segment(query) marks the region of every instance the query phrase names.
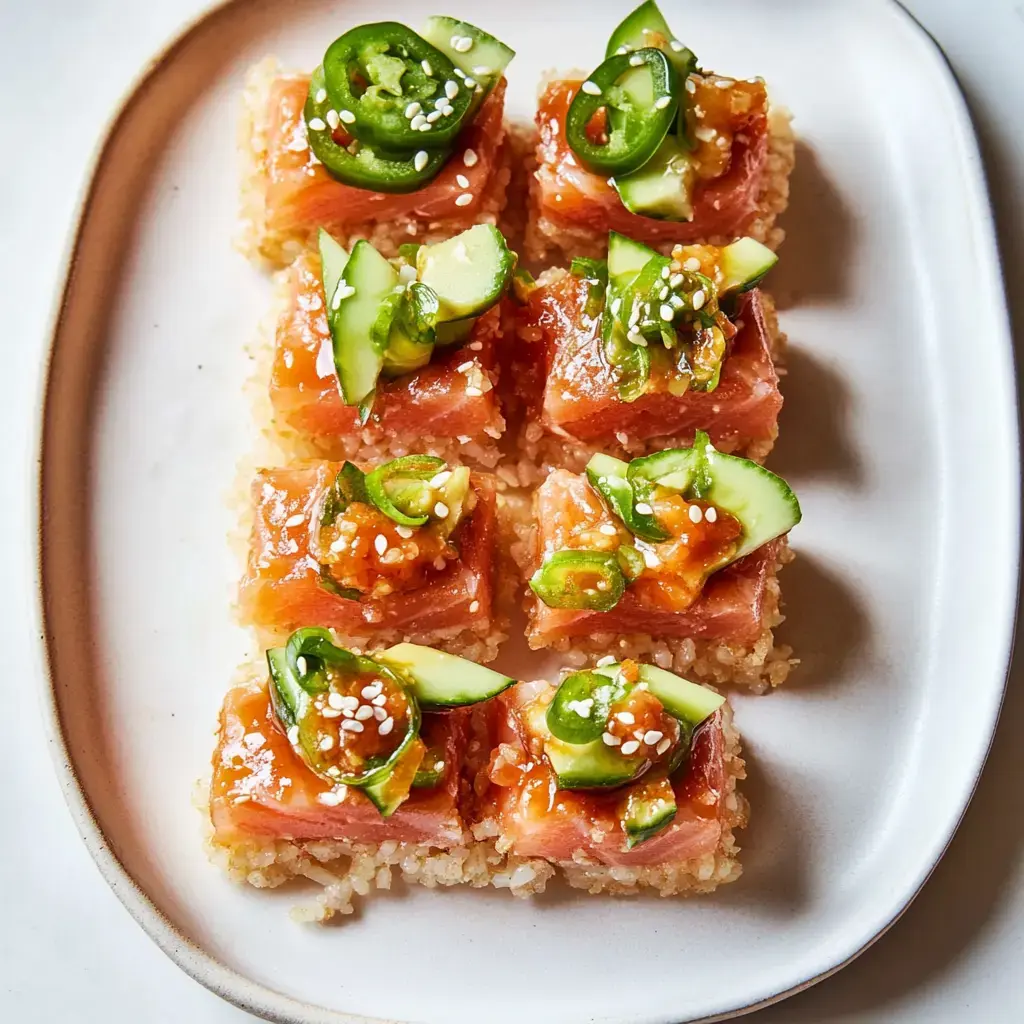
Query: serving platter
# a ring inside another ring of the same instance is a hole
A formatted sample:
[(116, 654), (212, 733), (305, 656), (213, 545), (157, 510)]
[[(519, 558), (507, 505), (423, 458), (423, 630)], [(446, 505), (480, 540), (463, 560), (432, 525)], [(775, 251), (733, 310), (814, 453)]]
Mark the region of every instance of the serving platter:
[[(493, 891), (396, 891), (370, 900), (337, 927), (300, 928), (286, 914), (302, 890), (259, 892), (234, 886), (206, 861), (194, 791), (208, 764), (217, 705), (238, 664), (256, 653), (232, 616), (235, 514), (226, 499), (253, 444), (248, 347), (269, 301), (269, 280), (232, 250), (237, 192), (234, 124), (245, 67), (269, 52), (307, 68), (345, 26), (383, 17), (379, 4), (237, 1), (203, 18), (156, 63), (114, 122), (84, 207), (53, 342), (43, 428), (41, 564), (52, 726), (68, 803), (101, 870), (146, 931), (193, 977), (256, 1014), (287, 1021), (609, 1021), (645, 1024), (726, 1016), (810, 983), (850, 959), (894, 920), (924, 882), (955, 829), (983, 764), (1002, 694), (1016, 595), (1018, 454), (1010, 346), (982, 174), (965, 108), (940, 54), (902, 10), (884, 0), (721, 2), (712, 9), (663, 5), (705, 64), (739, 76), (764, 75), (776, 101), (793, 109), (800, 144), (781, 262), (771, 281), (791, 343), (781, 437), (770, 464), (799, 488), (806, 518), (791, 538), (800, 558), (781, 577), (790, 618), (780, 633), (804, 660), (782, 692), (734, 699), (748, 757), (753, 823), (741, 836), (745, 874), (739, 883), (702, 900), (618, 900), (557, 889), (530, 903)], [(525, 2), (487, 14), (486, 27), (519, 51), (510, 72), (509, 113), (526, 119), (545, 68), (588, 66), (626, 5)], [(416, 25), (434, 8), (396, 1), (385, 16)], [(443, 12), (485, 21), (470, 3), (451, 3)]]

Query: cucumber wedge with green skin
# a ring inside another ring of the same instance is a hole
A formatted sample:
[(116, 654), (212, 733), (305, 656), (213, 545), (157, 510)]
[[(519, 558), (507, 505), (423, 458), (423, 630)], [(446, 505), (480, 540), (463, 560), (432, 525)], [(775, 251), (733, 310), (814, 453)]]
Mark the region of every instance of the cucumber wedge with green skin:
[(620, 293), (633, 282), (645, 265), (660, 254), (644, 245), (612, 230), (609, 234), (607, 262), (609, 285), (615, 292)]
[(743, 237), (722, 248), (720, 255), (720, 267), (723, 278), (719, 291), (721, 295), (747, 291), (758, 285), (762, 279), (778, 261), (778, 256), (764, 245), (751, 237)]
[(440, 299), (440, 321), (453, 321), (479, 315), (495, 304), (505, 291), (515, 263), (515, 256), (508, 248), (501, 232), (493, 225), (479, 224), (441, 243), (422, 246), (417, 253), (416, 260), (419, 280), (433, 289)]
[(374, 660), (391, 668), (407, 679), (418, 701), (424, 710), (454, 708), (477, 703), (495, 696), (513, 684), (513, 679), (470, 661), (435, 649), (411, 643), (401, 643), (374, 655)]
[[(515, 56), (515, 51), (489, 34), (469, 23), (446, 16), (431, 16), (419, 34), (448, 57), (451, 62), (468, 77), (482, 87), (481, 100), (499, 81), (505, 69)], [(468, 38), (471, 42), (470, 48), (456, 48), (455, 41)]]
[(612, 33), (606, 48), (606, 58), (621, 52), (626, 52), (645, 47), (655, 47), (663, 50), (676, 67), (684, 82), (687, 75), (696, 70), (697, 62), (695, 55), (676, 40), (657, 4), (651, 0), (646, 0), (623, 20)]
[(694, 180), (694, 170), (691, 156), (676, 136), (668, 135), (654, 155), (643, 166), (629, 174), (615, 177), (613, 183), (625, 207), (632, 213), (655, 219), (682, 222), (691, 221), (693, 216), (692, 195)]
[(328, 321), (332, 339), (334, 361), (345, 404), (358, 405), (374, 391), (383, 365), (386, 334), (381, 338), (380, 312), (385, 302), (392, 294), (399, 280), (397, 270), (365, 240), (359, 240), (353, 249), (341, 279), (352, 291), (348, 295), (339, 287), (328, 301)]
[(349, 259), (349, 255), (343, 247), (324, 229), (320, 227), (318, 235), (318, 245), (321, 259), (325, 301), (329, 310), (330, 305)]
[(436, 325), (439, 308), (439, 299), (433, 290), (419, 282), (412, 282), (403, 293), (389, 297), (385, 302), (394, 306), (383, 363), (382, 372), (387, 375), (396, 376), (419, 369), (430, 361), (436, 338)]
[(660, 778), (631, 788), (620, 816), (621, 823), (626, 836), (626, 845), (629, 850), (651, 838), (671, 824), (677, 813), (677, 804), (673, 788), (668, 779)]
[(375, 806), (384, 818), (390, 817), (409, 796), (420, 764), (423, 758), (423, 744), (418, 740), (409, 746), (395, 763), (390, 773), (380, 780), (360, 788)]
[[(725, 698), (714, 691), (654, 665), (640, 664), (638, 682), (646, 684), (648, 689), (660, 702), (670, 715), (694, 729), (707, 719), (725, 703)], [(621, 667), (618, 663), (594, 669), (595, 673), (614, 679)]]

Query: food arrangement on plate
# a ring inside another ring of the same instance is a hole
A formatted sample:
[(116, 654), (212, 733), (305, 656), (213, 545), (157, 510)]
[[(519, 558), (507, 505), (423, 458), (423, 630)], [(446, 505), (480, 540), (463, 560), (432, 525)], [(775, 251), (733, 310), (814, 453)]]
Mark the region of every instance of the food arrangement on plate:
[[(778, 571), (793, 557), (786, 538), (802, 514), (788, 484), (763, 466), (777, 435), (784, 339), (761, 281), (775, 263), (793, 151), (787, 116), (771, 109), (764, 84), (708, 73), (647, 1), (613, 31), (604, 60), (590, 75), (553, 80), (541, 88), (533, 158), (523, 155), (503, 119), (504, 75), (516, 54), (480, 27), (435, 16), (419, 31), (391, 22), (353, 27), (331, 43), (313, 74), (284, 73), (270, 60), (250, 72), (243, 129), (243, 248), (276, 271), (277, 303), (268, 386), (275, 459), (256, 473), (247, 510), (251, 537), (238, 608), (266, 654), (225, 697), (213, 761), (211, 849), (232, 876), (261, 888), (305, 876), (323, 889), (297, 916), (321, 921), (398, 875), (424, 885), (496, 886), (527, 897), (556, 876), (588, 892), (707, 892), (740, 876), (734, 831), (747, 821), (740, 742), (723, 686), (762, 692), (783, 683), (795, 660), (772, 632), (782, 620)], [(523, 258), (506, 241), (512, 163), (532, 158)], [(525, 681), (487, 666), (520, 663), (545, 650), (544, 678)]]

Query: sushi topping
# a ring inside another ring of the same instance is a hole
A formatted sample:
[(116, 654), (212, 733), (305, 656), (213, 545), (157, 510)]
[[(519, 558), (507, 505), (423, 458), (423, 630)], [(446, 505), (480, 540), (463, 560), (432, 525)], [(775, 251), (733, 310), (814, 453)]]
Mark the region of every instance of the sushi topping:
[[(463, 706), (487, 699), (512, 684), (513, 680), (461, 658), (408, 643), (366, 657), (337, 646), (328, 630), (308, 627), (292, 634), (284, 646), (268, 650), (271, 703), (276, 720), (291, 746), (311, 771), (335, 787), (359, 788), (386, 818), (395, 811), (414, 788), (431, 788), (440, 784), (447, 770), (447, 752), (442, 746), (427, 747), (420, 737), (422, 710)], [(442, 689), (444, 700), (437, 700)]]
[[(515, 53), (474, 26), (444, 18), (431, 18), (421, 35), (396, 22), (371, 23), (348, 31), (332, 43), (312, 77), (304, 114), (310, 148), (331, 175), (344, 183), (376, 192), (413, 192), (433, 179), (451, 156), (460, 132), (471, 122), (485, 97), (496, 84)], [(475, 81), (467, 79), (464, 56), (478, 41), (494, 66), (480, 66)], [(448, 22), (460, 29), (454, 34)]]
[(464, 466), (450, 469), (442, 459), (416, 455), (396, 459), (367, 474), (347, 461), (324, 497), (318, 533), (310, 549), (319, 562), (322, 584), (340, 596), (377, 598), (422, 587), (460, 555), (451, 540), (452, 533), (476, 505), (469, 472)]
[[(472, 331), (474, 319), (499, 301), (507, 288), (517, 258), (494, 225), (477, 225), (444, 242), (433, 245), (403, 246), (399, 259), (387, 260), (368, 242), (360, 239), (349, 254), (325, 232), (321, 231), (320, 246), (324, 292), (335, 369), (344, 403), (359, 407), (362, 422), (371, 414), (379, 377), (398, 377), (429, 364), (435, 348), (464, 341)], [(467, 394), (472, 387), (481, 395), (492, 386), (481, 372), (467, 379)]]
[(681, 612), (698, 599), (709, 576), (791, 529), (801, 519), (796, 497), (782, 479), (749, 460), (717, 453), (705, 433), (698, 431), (693, 448), (668, 450), (627, 463), (601, 454), (592, 457), (586, 473), (596, 498), (573, 528), (560, 531), (529, 584), (534, 592), (550, 608), (607, 611), (614, 607), (628, 589), (647, 608)]
[(284, 647), (268, 650), (273, 711), (293, 748), (312, 771), (332, 784), (363, 789), (387, 817), (407, 796), (425, 751), (418, 737), (421, 718), (419, 706), (407, 684), (395, 673), (370, 659), (336, 646), (328, 630), (310, 627), (293, 633)]
[(583, 85), (570, 104), (566, 125), (566, 134), (569, 145), (588, 170), (605, 175), (627, 174), (640, 167), (652, 157), (676, 120), (680, 90), (676, 71), (667, 56), (657, 48), (645, 47), (628, 54), (613, 55), (603, 62)]

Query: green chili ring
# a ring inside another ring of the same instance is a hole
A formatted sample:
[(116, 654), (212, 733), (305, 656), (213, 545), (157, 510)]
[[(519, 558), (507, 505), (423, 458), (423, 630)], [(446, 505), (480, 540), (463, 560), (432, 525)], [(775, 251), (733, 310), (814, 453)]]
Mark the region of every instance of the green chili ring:
[[(285, 646), (268, 650), (267, 657), (271, 678), (270, 694), (274, 713), (287, 730), (297, 727), (299, 745), (305, 762), (314, 773), (332, 783), (361, 788), (372, 785), (388, 777), (420, 733), (421, 717), (420, 707), (412, 691), (394, 672), (372, 660), (336, 646), (330, 633), (325, 628), (313, 627), (298, 630), (290, 636)], [(329, 686), (324, 669), (327, 662), (355, 674), (371, 673), (388, 681), (405, 695), (408, 706), (408, 727), (400, 743), (385, 760), (358, 774), (330, 774), (322, 766), (319, 750), (305, 725), (311, 709), (313, 696), (327, 691)], [(305, 660), (300, 666), (299, 657)]]
[[(550, 554), (529, 581), (530, 587), (546, 606), (565, 609), (607, 611), (617, 604), (625, 591), (625, 579), (615, 554), (581, 550), (561, 550)], [(581, 585), (577, 575), (593, 578), (606, 584), (604, 590), (596, 586)]]
[(612, 704), (626, 694), (626, 690), (620, 682), (592, 671), (581, 671), (570, 674), (563, 679), (547, 709), (546, 718), (547, 727), (555, 737), (567, 743), (584, 744), (600, 739), (607, 726)]
[[(606, 175), (627, 174), (641, 167), (657, 151), (676, 118), (678, 107), (678, 76), (670, 60), (661, 50), (647, 46), (632, 53), (609, 57), (597, 68), (574, 96), (566, 118), (566, 137), (570, 147), (589, 170)], [(607, 144), (592, 142), (587, 131), (593, 116), (604, 107), (608, 116)]]
[[(426, 482), (443, 470), (447, 465), (444, 460), (434, 456), (418, 455), (409, 455), (391, 461), (379, 467), (366, 476), (366, 490), (371, 503), (391, 519), (403, 526), (416, 527), (426, 525), (430, 513), (410, 514), (399, 507), (388, 493), (387, 484), (400, 477), (410, 478), (416, 493), (429, 491)], [(408, 508), (408, 498), (405, 502)]]
[(327, 119), (328, 111), (333, 109), (329, 99), (316, 100), (324, 89), (323, 68), (317, 68), (312, 77), (303, 115), (310, 149), (333, 177), (346, 185), (384, 193), (406, 193), (418, 190), (432, 180), (444, 166), (450, 154), (449, 148), (427, 150), (422, 148), (405, 156), (391, 156), (377, 152), (373, 147), (356, 141), (348, 148), (336, 142)]
[(412, 30), (394, 21), (359, 26), (340, 36), (327, 49), (323, 63), (327, 94), (350, 135), (383, 151), (405, 153), (416, 150), (449, 148), (460, 131), (473, 99), (473, 91), (465, 87), (447, 56)]

